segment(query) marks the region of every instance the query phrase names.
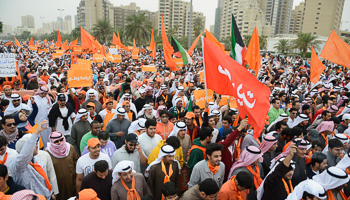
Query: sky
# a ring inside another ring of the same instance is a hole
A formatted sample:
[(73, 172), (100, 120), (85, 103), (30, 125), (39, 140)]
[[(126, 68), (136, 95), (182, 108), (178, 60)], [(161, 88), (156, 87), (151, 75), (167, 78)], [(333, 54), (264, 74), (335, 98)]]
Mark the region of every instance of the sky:
[[(61, 16), (71, 15), (73, 23), (72, 26), (74, 26), (74, 17), (77, 13), (77, 8), (79, 4), (80, 0), (58, 0), (60, 1), (52, 0), (0, 0), (0, 21), (7, 25), (12, 25), (13, 30), (16, 27), (21, 25), (21, 16), (30, 15), (34, 16), (36, 30), (37, 29), (42, 27), (42, 22), (49, 22), (56, 21), (58, 16), (60, 18), (60, 11), (57, 9), (64, 9)], [(206, 28), (209, 29), (210, 25), (214, 25), (215, 17), (215, 9), (216, 9), (218, 0), (193, 0), (193, 10), (199, 12), (203, 12), (206, 17)], [(109, 0), (114, 6), (127, 5), (134, 1), (141, 9), (153, 11), (158, 11), (158, 0)], [(350, 12), (347, 12), (350, 8), (350, 0), (345, 0), (344, 10), (347, 10), (343, 14), (343, 23), (341, 29), (348, 29), (350, 32)], [(294, 0), (294, 7), (304, 0)], [(183, 0), (187, 2), (191, 0)], [(41, 17), (45, 17), (42, 20)]]

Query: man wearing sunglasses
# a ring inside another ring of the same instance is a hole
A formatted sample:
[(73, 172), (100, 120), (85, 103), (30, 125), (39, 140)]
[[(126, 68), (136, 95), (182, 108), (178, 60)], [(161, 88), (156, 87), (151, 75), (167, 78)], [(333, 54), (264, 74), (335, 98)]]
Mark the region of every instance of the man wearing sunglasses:
[(15, 149), (15, 146), (17, 142), (25, 133), (17, 129), (17, 127), (14, 118), (10, 115), (6, 115), (2, 118), (1, 122), (2, 126), (3, 129), (0, 131), (0, 135), (5, 137), (7, 139), (8, 143), (8, 148)]

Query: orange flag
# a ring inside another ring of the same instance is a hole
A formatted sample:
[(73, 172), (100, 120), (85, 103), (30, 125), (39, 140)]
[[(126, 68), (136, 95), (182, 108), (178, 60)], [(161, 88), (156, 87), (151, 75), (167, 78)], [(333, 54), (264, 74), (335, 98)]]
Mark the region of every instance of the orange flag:
[(119, 31), (117, 31), (118, 39), (118, 43), (122, 49), (123, 48), (125, 51), (129, 51), (127, 47), (125, 47), (122, 43), (119, 35)]
[(133, 40), (133, 48), (135, 49), (136, 48), (135, 37)]
[(82, 49), (89, 49), (87, 50), (93, 51), (97, 48), (95, 40), (96, 39), (85, 30), (81, 27), (81, 45)]
[(118, 39), (115, 33), (113, 31), (113, 35), (112, 44), (117, 45), (119, 46)]
[(195, 39), (195, 40), (188, 51), (188, 55), (191, 56), (192, 53), (197, 44), (200, 37), (201, 37), (202, 33)]
[(18, 47), (22, 47), (18, 40), (17, 41), (16, 37), (14, 37), (15, 41), (15, 43)]
[(58, 29), (58, 35), (57, 40), (56, 47), (61, 47), (62, 49), (62, 43), (60, 31)]
[(211, 32), (206, 29), (206, 38), (217, 46), (223, 51), (225, 51), (225, 47), (224, 44), (220, 43), (215, 37), (214, 35), (210, 33)]
[(176, 67), (176, 62), (172, 59), (171, 55), (173, 54), (174, 50), (172, 46), (170, 44), (167, 38), (167, 37), (163, 20), (163, 15), (162, 13), (161, 26), (161, 33), (163, 44), (164, 58), (167, 65), (168, 66), (169, 66), (172, 71), (176, 71), (180, 70), (180, 69)]
[(78, 38), (77, 36), (77, 39), (71, 42), (70, 45), (71, 46), (77, 46)]
[(249, 43), (248, 49), (246, 54), (245, 59), (248, 63), (250, 65), (249, 68), (253, 70), (255, 72), (255, 76), (257, 76), (261, 66), (260, 51), (259, 39), (258, 30), (256, 26), (251, 37), (251, 39)]
[(34, 45), (33, 38), (32, 36), (29, 43), (29, 45)]
[(43, 43), (47, 43), (47, 39), (46, 38), (43, 42)]
[(310, 73), (311, 71), (310, 77), (310, 81), (315, 84), (320, 80), (319, 78), (322, 73), (325, 69), (325, 67), (319, 58), (314, 50), (314, 49), (312, 46), (311, 53), (311, 66)]
[(17, 78), (16, 76), (17, 79), (20, 83), (21, 88), (23, 88), (22, 83), (21, 76), (17, 62), (16, 60), (16, 64)]
[(155, 60), (156, 54), (156, 47), (154, 39), (154, 32), (152, 28), (152, 32), (150, 46), (150, 50), (153, 52), (149, 55), (152, 56)]
[(10, 41), (4, 45), (8, 46), (7, 47), (10, 45), (14, 45), (12, 41)]
[(320, 55), (322, 57), (334, 63), (350, 68), (350, 46), (339, 37), (333, 29)]

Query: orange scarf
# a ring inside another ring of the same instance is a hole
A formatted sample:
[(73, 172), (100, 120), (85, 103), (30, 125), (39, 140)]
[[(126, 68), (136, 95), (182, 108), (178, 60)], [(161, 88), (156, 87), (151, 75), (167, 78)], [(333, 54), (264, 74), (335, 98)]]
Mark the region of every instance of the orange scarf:
[(47, 175), (44, 170), (39, 164), (35, 163), (29, 163), (44, 179), (47, 187), (50, 192), (52, 191), (52, 187), (50, 183)]
[[(327, 190), (327, 192), (328, 200), (335, 200), (334, 196), (331, 190)], [(348, 199), (345, 194), (341, 191), (339, 192), (343, 199), (343, 200), (347, 200)]]
[(251, 165), (247, 165), (249, 166), (246, 166), (247, 170), (253, 175), (254, 179), (254, 185), (256, 189), (259, 188), (259, 187), (261, 184), (263, 180), (261, 179), (260, 174), (259, 166), (257, 165), (255, 165), (255, 172), (252, 168)]
[(200, 127), (202, 125), (203, 121), (201, 117), (199, 117), (199, 121), (198, 119), (199, 123), (198, 125), (196, 119), (193, 120), (193, 122), (196, 126)]
[(128, 199), (133, 200), (139, 200), (141, 199), (138, 193), (135, 188), (135, 180), (133, 176), (132, 181), (132, 185), (130, 190), (122, 179), (121, 178), (121, 182), (124, 187), (127, 191), (127, 199), (130, 200)]
[(166, 94), (165, 97), (164, 96), (162, 93), (163, 100), (164, 99), (164, 103), (166, 104), (168, 99), (168, 96)]
[(239, 191), (235, 183), (235, 179), (236, 175), (234, 175), (231, 179), (231, 181), (233, 185), (234, 191), (236, 191), (236, 199), (238, 200), (242, 200), (241, 193), (241, 191)]
[(164, 179), (164, 183), (169, 182), (170, 182), (170, 177), (171, 177), (173, 173), (172, 164), (170, 164), (169, 169), (169, 175), (167, 174), (166, 169), (166, 168), (163, 161), (161, 161), (162, 171), (163, 172), (165, 176)]
[(286, 181), (282, 178), (283, 183), (286, 190), (287, 194), (288, 195), (293, 192), (293, 187), (291, 181), (292, 180), (288, 180), (289, 188)]
[(328, 137), (326, 137), (322, 134), (320, 134), (323, 138), (325, 141), (325, 148), (328, 144)]
[(219, 168), (219, 166), (213, 166), (208, 162), (210, 161), (207, 161), (208, 165), (208, 166), (210, 170), (213, 174), (214, 175), (218, 172)]
[(4, 165), (7, 159), (8, 153), (6, 152), (3, 160), (0, 160), (0, 164)]
[(129, 112), (127, 112), (128, 117), (130, 122), (133, 122), (133, 118), (132, 120), (133, 116), (133, 114), (130, 110)]
[(350, 170), (348, 168), (344, 171), (349, 175), (350, 175)]

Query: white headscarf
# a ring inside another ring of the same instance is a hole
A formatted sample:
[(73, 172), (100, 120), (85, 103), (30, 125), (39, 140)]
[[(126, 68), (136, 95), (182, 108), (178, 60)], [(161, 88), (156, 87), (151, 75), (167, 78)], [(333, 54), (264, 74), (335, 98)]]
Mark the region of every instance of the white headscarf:
[(345, 114), (350, 113), (350, 105), (346, 105), (348, 106), (345, 106), (342, 112), (340, 112), (342, 113), (336, 116), (338, 117)]
[(313, 180), (317, 182), (321, 185), (322, 185), (325, 190), (328, 190), (336, 188), (344, 184), (349, 182), (349, 177), (347, 173), (344, 170), (337, 167), (330, 167), (324, 171), (320, 174), (313, 176)]
[(112, 185), (120, 179), (119, 173), (128, 172), (129, 172), (131, 169), (133, 173), (137, 173), (136, 172), (134, 169), (134, 162), (129, 160), (125, 160), (118, 162), (118, 163), (115, 167), (112, 173), (112, 177), (113, 177), (112, 181)]
[(128, 97), (129, 98), (130, 106), (130, 110), (132, 110), (135, 114), (137, 119), (138, 115), (139, 116), (137, 112), (136, 107), (134, 103), (132, 103), (132, 97), (129, 93), (125, 93), (120, 99), (118, 105), (117, 103), (117, 107), (122, 107), (123, 105), (124, 100), (125, 102), (125, 97)]
[(146, 119), (144, 118), (139, 118), (139, 119), (132, 122), (128, 129), (128, 133), (135, 133), (136, 135), (136, 131), (143, 129), (145, 129), (145, 125)]
[(308, 121), (309, 119), (309, 117), (308, 116), (304, 114), (301, 114), (298, 116), (297, 117), (294, 121), (294, 122), (291, 126), (290, 128), (292, 128), (296, 126), (300, 123), (304, 121)]
[(153, 109), (153, 107), (151, 105), (147, 104), (145, 104), (142, 109), (138, 114), (138, 116), (140, 116), (144, 115), (144, 111), (147, 109)]
[(336, 166), (337, 167), (343, 170), (346, 170), (350, 165), (350, 152), (346, 154), (345, 154), (343, 158), (340, 160)]
[[(50, 77), (48, 82), (47, 86), (50, 90), (51, 86), (53, 86), (53, 85), (57, 87), (59, 86), (59, 85), (56, 78), (52, 77)], [(50, 81), (50, 80), (54, 80), (54, 84), (52, 85)]]
[(175, 123), (173, 129), (168, 136), (168, 137), (172, 136), (176, 136), (177, 137), (179, 131), (182, 130), (186, 130), (187, 132), (187, 127), (185, 123), (181, 121), (179, 121)]
[(267, 131), (269, 132), (272, 127), (272, 126), (281, 121), (285, 119), (288, 119), (289, 116), (287, 114), (283, 113), (281, 114), (280, 115), (280, 116), (268, 126)]
[(92, 120), (90, 116), (90, 111), (89, 113), (86, 109), (82, 108), (78, 110), (76, 117), (73, 124), (78, 123), (76, 122), (80, 121), (81, 117), (86, 114), (88, 115), (88, 118), (87, 118), (90, 124), (92, 121)]
[[(6, 109), (4, 113), (4, 117), (6, 115), (12, 114), (21, 110), (22, 110), (22, 109), (31, 111), (31, 109), (27, 105), (22, 103), (22, 99), (19, 94), (14, 94), (16, 93), (12, 94), (11, 94), (9, 106)], [(13, 101), (16, 100), (20, 100), (20, 102), (19, 106), (15, 107), (14, 108)]]
[[(148, 177), (149, 173), (150, 170), (152, 166), (162, 162), (163, 157), (164, 157), (168, 155), (172, 155), (174, 156), (176, 155), (176, 151), (175, 150), (172, 146), (168, 145), (163, 145), (165, 146), (161, 147), (160, 152), (159, 150), (158, 158), (151, 163), (147, 168), (145, 172), (145, 176)], [(179, 167), (180, 170), (180, 166), (177, 160), (173, 160), (176, 161), (178, 163)]]
[(317, 182), (311, 179), (308, 179), (301, 182), (294, 188), (292, 193), (291, 193), (287, 196), (286, 200), (297, 200), (302, 199), (304, 192), (306, 192), (320, 199), (326, 199), (327, 197), (327, 195), (325, 189)]
[[(335, 134), (333, 138), (332, 136), (332, 139), (337, 139), (339, 140), (344, 144), (348, 143), (349, 141), (348, 137), (344, 134), (342, 133), (337, 133), (339, 134)], [(329, 145), (327, 143), (327, 146), (323, 149), (322, 153), (326, 153), (328, 150)]]
[(90, 95), (95, 95), (95, 100), (98, 101), (98, 92), (97, 91), (93, 89), (89, 89), (86, 94), (86, 99), (84, 100), (88, 100)]
[(117, 115), (121, 115), (128, 116), (126, 114), (126, 110), (124, 108), (120, 107), (119, 107), (115, 109), (116, 111), (116, 112), (113, 116), (113, 118), (107, 123), (110, 123), (113, 119), (117, 119)]

